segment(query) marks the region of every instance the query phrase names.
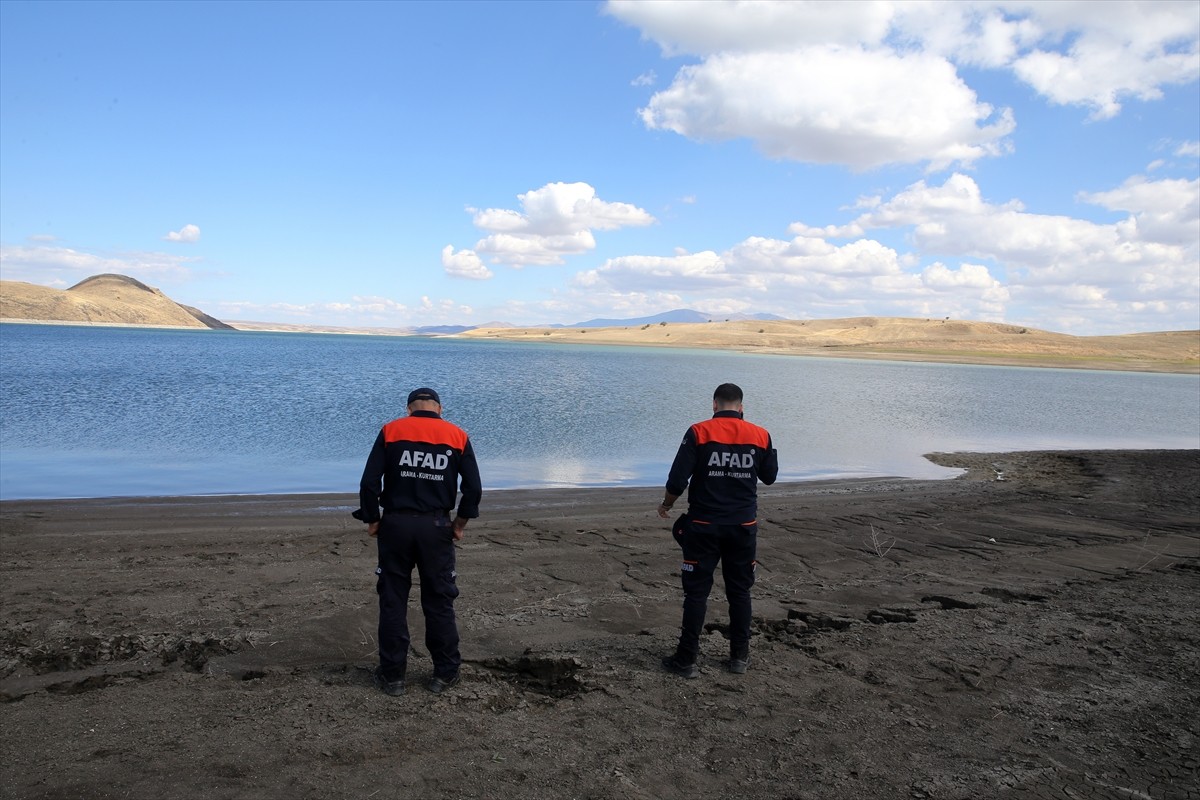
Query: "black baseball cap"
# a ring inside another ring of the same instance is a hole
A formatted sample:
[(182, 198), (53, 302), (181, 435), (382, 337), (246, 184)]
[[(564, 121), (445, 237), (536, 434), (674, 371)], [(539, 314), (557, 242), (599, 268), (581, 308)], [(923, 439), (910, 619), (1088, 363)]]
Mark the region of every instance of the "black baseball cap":
[(437, 392), (430, 388), (419, 388), (414, 390), (408, 395), (407, 404), (411, 405), (414, 402), (418, 400), (430, 400), (440, 405), (440, 398)]

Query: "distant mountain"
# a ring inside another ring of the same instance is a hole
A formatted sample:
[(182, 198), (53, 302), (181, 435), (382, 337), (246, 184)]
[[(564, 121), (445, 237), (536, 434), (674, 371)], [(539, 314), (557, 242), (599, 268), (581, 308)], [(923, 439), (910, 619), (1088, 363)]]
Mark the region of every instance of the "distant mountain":
[(709, 314), (689, 309), (679, 309), (645, 317), (622, 319), (614, 319), (600, 318), (572, 324), (562, 327), (583, 328), (616, 327), (664, 323), (694, 323), (757, 320), (781, 320), (785, 318), (771, 314)]
[(0, 281), (0, 319), (57, 322), (223, 329), (233, 328), (195, 308), (180, 305), (158, 290), (127, 276), (116, 274), (101, 274), (86, 279), (64, 291), (18, 281)]

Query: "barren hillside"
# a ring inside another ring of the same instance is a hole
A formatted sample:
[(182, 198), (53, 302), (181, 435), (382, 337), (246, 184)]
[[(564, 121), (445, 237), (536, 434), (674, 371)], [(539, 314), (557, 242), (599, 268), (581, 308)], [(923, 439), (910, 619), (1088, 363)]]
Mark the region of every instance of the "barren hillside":
[(196, 309), (180, 305), (158, 290), (129, 277), (115, 274), (100, 274), (86, 279), (64, 291), (18, 281), (0, 281), (0, 319), (11, 321), (57, 322), (200, 328), (228, 328), (230, 327)]
[(930, 319), (863, 317), (848, 319), (674, 323), (608, 328), (511, 328), (476, 329), (460, 335), (468, 337), (523, 341), (660, 346), (731, 349), (750, 352), (923, 361), (1200, 373), (1200, 330), (1083, 337), (999, 323)]

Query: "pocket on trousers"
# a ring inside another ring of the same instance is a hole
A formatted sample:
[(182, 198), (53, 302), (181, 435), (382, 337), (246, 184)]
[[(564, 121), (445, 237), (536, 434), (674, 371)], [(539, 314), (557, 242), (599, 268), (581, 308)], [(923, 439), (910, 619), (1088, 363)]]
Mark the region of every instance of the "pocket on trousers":
[(672, 526), (672, 534), (674, 539), (678, 542), (688, 532), (688, 517), (686, 512), (680, 515), (675, 521)]
[(452, 521), (448, 514), (443, 514), (435, 517), (433, 523), (434, 529), (438, 536), (444, 538), (449, 541), (453, 541), (454, 534)]

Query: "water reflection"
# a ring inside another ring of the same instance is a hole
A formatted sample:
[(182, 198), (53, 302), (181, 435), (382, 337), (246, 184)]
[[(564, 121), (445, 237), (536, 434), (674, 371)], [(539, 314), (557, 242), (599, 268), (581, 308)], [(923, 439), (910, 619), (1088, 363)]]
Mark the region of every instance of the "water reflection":
[(487, 487), (661, 485), (685, 428), (710, 414), (713, 387), (731, 380), (745, 389), (747, 418), (772, 431), (785, 480), (856, 476), (946, 477), (955, 473), (921, 458), (930, 451), (1089, 448), (1200, 448), (1200, 377), (799, 358), (718, 352), (371, 337), (2, 325), (0, 350), (0, 498), (354, 490), (377, 427), (404, 412), (403, 401), (412, 386), (434, 385), (443, 397), (446, 417), (471, 433)]

